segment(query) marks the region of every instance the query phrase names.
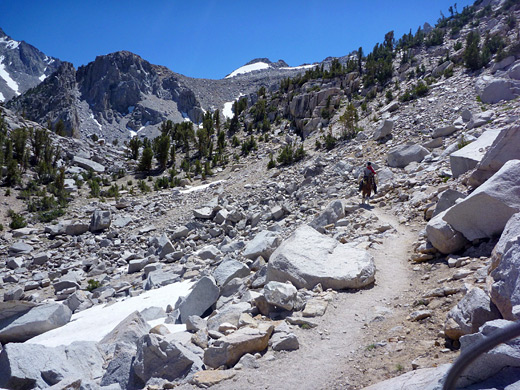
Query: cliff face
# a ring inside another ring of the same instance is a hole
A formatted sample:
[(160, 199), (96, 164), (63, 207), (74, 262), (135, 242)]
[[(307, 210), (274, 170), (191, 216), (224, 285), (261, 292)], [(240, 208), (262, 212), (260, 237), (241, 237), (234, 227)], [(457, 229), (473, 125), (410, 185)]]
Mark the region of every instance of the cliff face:
[(61, 119), (65, 126), (66, 135), (79, 136), (80, 123), (77, 108), (78, 91), (76, 80), (76, 72), (72, 64), (67, 62), (63, 62), (57, 71), (47, 78), (39, 85), (29, 90), (24, 94), (8, 102), (7, 107), (19, 113), (22, 113), (27, 119), (44, 124), (50, 124), (54, 127)]

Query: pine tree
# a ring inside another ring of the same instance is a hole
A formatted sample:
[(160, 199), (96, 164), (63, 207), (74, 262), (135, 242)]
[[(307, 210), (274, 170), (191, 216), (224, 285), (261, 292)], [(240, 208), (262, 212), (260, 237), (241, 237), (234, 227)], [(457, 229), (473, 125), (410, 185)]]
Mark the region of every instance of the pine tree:
[(56, 122), (55, 127), (55, 133), (60, 136), (65, 136), (66, 134), (66, 129), (65, 124), (62, 119), (60, 119)]
[(130, 150), (130, 155), (133, 160), (137, 160), (139, 156), (139, 149), (142, 145), (142, 143), (140, 139), (136, 136), (132, 137), (128, 144), (128, 146)]
[(355, 136), (356, 132), (356, 126), (359, 119), (358, 115), (357, 110), (354, 105), (350, 101), (348, 104), (344, 114), (340, 117), (340, 121), (343, 125), (342, 138), (345, 139), (351, 139)]
[(160, 170), (164, 170), (167, 166), (168, 158), (170, 150), (170, 138), (167, 133), (154, 139), (154, 153), (158, 163)]
[(138, 167), (138, 171), (150, 171), (152, 167), (153, 153), (153, 152), (152, 148), (150, 144), (147, 144), (143, 150), (141, 158)]
[(358, 70), (361, 75), (362, 73), (362, 68), (363, 50), (360, 46), (357, 52)]
[(463, 55), (464, 61), (466, 67), (472, 70), (477, 70), (481, 68), (481, 59), (479, 47), (480, 36), (479, 36), (478, 32), (472, 31), (467, 35), (466, 42), (466, 47)]

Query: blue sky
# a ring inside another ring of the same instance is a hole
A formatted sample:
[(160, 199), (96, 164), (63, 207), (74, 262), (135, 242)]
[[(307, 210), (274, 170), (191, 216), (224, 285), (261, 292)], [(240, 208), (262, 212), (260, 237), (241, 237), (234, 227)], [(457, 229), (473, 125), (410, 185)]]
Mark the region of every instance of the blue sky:
[[(442, 12), (448, 17), (448, 8), (456, 1), (450, 0), (405, 0), (401, 1), (333, 0), (310, 1), (302, 0), (248, 0), (244, 1), (188, 0), (0, 0), (0, 27), (14, 39), (28, 42), (48, 55), (71, 62), (77, 67), (93, 61), (96, 56), (122, 50), (134, 52), (153, 64), (164, 65), (174, 71), (192, 77), (220, 79), (254, 58), (265, 57), (273, 61), (282, 59), (292, 66), (320, 61), (329, 56), (343, 56), (362, 46), (365, 54), (369, 53), (377, 42), (382, 42), (387, 31), (394, 30), (395, 37), (399, 38), (411, 28), (414, 33), (425, 21), (434, 25)], [(459, 11), (474, 1), (459, 1), (455, 3)]]

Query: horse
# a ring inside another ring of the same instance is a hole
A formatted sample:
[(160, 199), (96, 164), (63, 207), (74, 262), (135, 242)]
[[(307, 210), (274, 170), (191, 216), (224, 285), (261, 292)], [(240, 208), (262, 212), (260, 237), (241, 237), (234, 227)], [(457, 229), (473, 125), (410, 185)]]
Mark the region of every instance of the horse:
[(369, 174), (368, 178), (366, 175), (363, 179), (362, 186), (362, 204), (365, 204), (365, 199), (368, 205), (369, 204), (369, 200), (372, 192), (374, 176)]

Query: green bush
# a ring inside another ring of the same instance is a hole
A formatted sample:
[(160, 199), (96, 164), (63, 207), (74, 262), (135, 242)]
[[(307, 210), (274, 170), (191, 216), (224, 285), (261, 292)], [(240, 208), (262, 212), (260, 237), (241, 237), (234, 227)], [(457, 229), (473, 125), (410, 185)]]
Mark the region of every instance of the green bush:
[(89, 180), (88, 183), (90, 190), (90, 196), (93, 197), (99, 197), (101, 189), (100, 188), (100, 179), (98, 178), (93, 178)]
[(104, 196), (109, 197), (113, 197), (115, 198), (119, 197), (119, 188), (117, 184), (113, 184), (104, 194)]
[(257, 150), (257, 143), (252, 134), (249, 138), (243, 141), (241, 150), (243, 155), (247, 156), (248, 155), (249, 155), (251, 151), (256, 150)]
[(400, 97), (399, 99), (401, 102), (405, 102), (413, 100), (419, 97), (422, 97), (428, 94), (429, 89), (427, 85), (421, 81), (419, 81), (416, 85), (411, 88), (407, 89)]
[(100, 287), (101, 285), (102, 284), (98, 281), (93, 279), (91, 279), (87, 281), (88, 284), (86, 289), (90, 292), (91, 292), (96, 289)]
[(147, 193), (151, 191), (151, 188), (146, 184), (144, 180), (139, 180), (138, 183), (138, 187), (142, 193)]
[(282, 149), (277, 157), (277, 161), (282, 165), (289, 165), (300, 160), (304, 158), (306, 154), (302, 144), (297, 148), (292, 144), (288, 144)]
[(11, 219), (9, 226), (12, 229), (17, 229), (25, 227), (27, 224), (24, 217), (11, 209), (8, 211), (8, 215)]
[(268, 163), (267, 168), (268, 170), (276, 167), (276, 163), (275, 161), (272, 153), (270, 153), (270, 159)]
[(170, 181), (168, 177), (166, 176), (161, 176), (163, 177), (159, 177), (155, 180), (154, 187), (154, 188), (156, 191), (162, 189), (168, 189), (170, 186)]
[(325, 140), (325, 146), (326, 150), (330, 151), (331, 150), (336, 146), (337, 139), (329, 132), (325, 137), (324, 142)]
[(38, 213), (38, 218), (40, 221), (45, 223), (50, 222), (64, 215), (66, 211), (62, 208), (57, 208), (50, 210), (46, 211), (42, 211)]

